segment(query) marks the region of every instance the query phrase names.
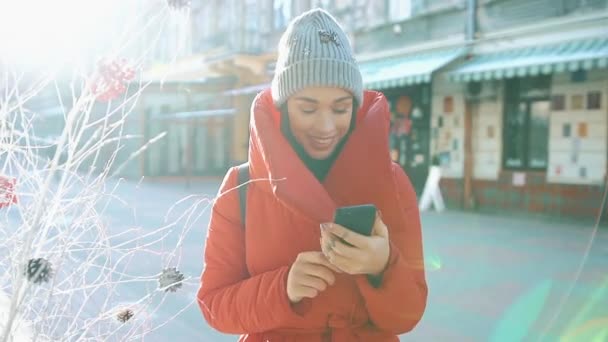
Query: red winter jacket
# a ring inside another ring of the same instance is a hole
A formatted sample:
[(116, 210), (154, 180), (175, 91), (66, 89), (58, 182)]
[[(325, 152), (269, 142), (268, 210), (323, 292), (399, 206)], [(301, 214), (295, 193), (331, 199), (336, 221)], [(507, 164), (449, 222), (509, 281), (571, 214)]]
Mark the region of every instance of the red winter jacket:
[[(381, 93), (365, 91), (363, 104), (357, 114), (357, 125), (324, 182), (320, 183), (301, 161), (280, 130), (280, 115), (268, 90), (258, 95), (253, 104), (249, 153), (251, 182), (247, 194), (246, 229), (241, 225), (237, 184), (237, 171), (233, 167), (226, 175), (212, 210), (205, 250), (205, 265), (197, 298), (201, 310), (209, 325), (222, 332), (241, 335), (240, 341), (256, 342), (337, 341), (399, 341), (396, 335), (411, 331), (423, 316), (427, 298), (420, 221), (416, 198), (408, 178), (399, 166), (391, 162), (388, 147), (389, 113), (387, 101)], [(301, 251), (320, 251), (320, 223), (331, 221), (338, 206), (372, 203), (379, 208), (390, 235), (390, 260), (379, 288), (371, 286), (366, 276), (336, 275), (336, 283), (313, 299), (306, 299), (291, 306), (286, 291), (286, 282), (290, 266)]]

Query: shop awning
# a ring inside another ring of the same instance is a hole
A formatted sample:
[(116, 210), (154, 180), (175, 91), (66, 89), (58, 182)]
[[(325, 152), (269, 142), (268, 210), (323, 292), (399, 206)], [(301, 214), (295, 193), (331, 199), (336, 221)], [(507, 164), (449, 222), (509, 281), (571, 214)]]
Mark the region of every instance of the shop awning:
[(374, 89), (382, 89), (430, 82), (432, 73), (462, 55), (466, 49), (462, 48), (455, 48), (453, 49), (446, 49), (407, 55), (365, 62), (361, 62), (360, 66), (364, 83), (367, 88)]
[(608, 37), (564, 42), (557, 44), (534, 46), (487, 54), (478, 56), (460, 66), (449, 74), (450, 80), (464, 82), (530, 76), (560, 72), (595, 69), (608, 67)]
[(259, 92), (268, 88), (271, 86), (270, 83), (265, 83), (261, 84), (258, 84), (244, 87), (235, 89), (231, 89), (224, 92), (223, 95), (230, 96), (241, 95), (259, 93)]

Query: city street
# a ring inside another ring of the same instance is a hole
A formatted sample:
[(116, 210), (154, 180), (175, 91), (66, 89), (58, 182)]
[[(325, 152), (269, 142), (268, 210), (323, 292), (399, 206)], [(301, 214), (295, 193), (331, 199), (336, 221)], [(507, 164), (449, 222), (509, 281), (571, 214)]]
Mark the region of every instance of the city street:
[[(428, 305), (424, 318), (413, 332), (402, 337), (402, 341), (535, 341), (550, 324), (552, 328), (540, 341), (558, 341), (560, 336), (566, 341), (589, 341), (599, 336), (598, 341), (604, 341), (599, 333), (608, 339), (605, 328), (608, 324), (608, 271), (608, 230), (601, 228), (588, 249), (593, 222), (560, 222), (555, 220), (513, 216), (492, 216), (459, 212), (435, 213), (423, 214), (423, 227), (429, 295)], [(197, 287), (197, 280), (202, 268), (202, 254), (208, 213), (206, 209), (185, 236), (178, 268), (192, 279), (180, 290), (168, 296), (157, 317), (161, 323), (191, 302), (188, 309), (169, 323), (146, 337), (145, 341), (169, 341), (179, 336), (179, 341), (235, 341), (236, 336), (222, 336), (206, 325), (194, 300)], [(188, 190), (184, 184), (138, 184), (126, 182), (118, 186), (116, 194), (126, 202), (129, 210), (115, 202), (107, 209), (108, 220), (117, 226), (135, 224), (150, 230), (163, 225), (165, 215), (174, 202), (191, 194), (199, 195), (174, 208), (175, 215), (192, 205), (196, 199), (213, 197), (219, 186), (218, 182), (196, 183)], [(138, 265), (138, 273), (147, 270), (154, 274), (160, 260), (148, 259)], [(177, 235), (164, 240), (168, 251), (171, 241), (177, 241)], [(579, 275), (576, 271), (583, 259), (585, 263)]]
[[(306, 238), (311, 217), (331, 207), (331, 197), (341, 202), (415, 203), (390, 183), (404, 180), (389, 168), (403, 169), (419, 198), (428, 298), (422, 319), (411, 331), (398, 337), (404, 342), (608, 342), (608, 0), (231, 0), (61, 1), (0, 1), (0, 272), (0, 342), (61, 341), (237, 342), (239, 336), (220, 333), (207, 324), (197, 302), (211, 210), (226, 169), (248, 161), (251, 176), (297, 179), (264, 198), (254, 197), (248, 233), (247, 270), (235, 270), (240, 274), (265, 272), (293, 262), (294, 252), (321, 247)], [(301, 320), (275, 322), (271, 306), (266, 298), (258, 308), (242, 299), (250, 293), (270, 293), (277, 277), (267, 272), (238, 291), (204, 304), (225, 306), (238, 319), (255, 313), (259, 330), (275, 330), (266, 339), (292, 341), (299, 328), (307, 331), (302, 336), (321, 336), (325, 326), (334, 327), (333, 342), (347, 342), (359, 335), (354, 327), (369, 324), (396, 335), (398, 323), (420, 317), (422, 301), (400, 301), (398, 296), (420, 297), (407, 270), (384, 275), (384, 293), (349, 284), (349, 274), (313, 300), (313, 309)], [(352, 249), (336, 250), (332, 261), (340, 268), (379, 273), (388, 250), (381, 244), (370, 245), (367, 254), (355, 260)], [(299, 298), (298, 286), (310, 284), (311, 261), (303, 257), (302, 268), (294, 268), (288, 285), (290, 297)], [(235, 268), (229, 257), (234, 250), (210, 240), (208, 252), (222, 261), (208, 264), (207, 270)], [(420, 235), (404, 232), (403, 255), (420, 255)], [(384, 213), (391, 228), (412, 217), (399, 218), (399, 207)], [(322, 180), (332, 196), (326, 196), (313, 180)], [(399, 263), (419, 270), (420, 260)], [(389, 315), (365, 315), (379, 307)], [(227, 242), (232, 231), (219, 232)], [(396, 321), (391, 309), (402, 310)], [(218, 224), (235, 221), (227, 215)], [(221, 278), (210, 276), (207, 286)]]

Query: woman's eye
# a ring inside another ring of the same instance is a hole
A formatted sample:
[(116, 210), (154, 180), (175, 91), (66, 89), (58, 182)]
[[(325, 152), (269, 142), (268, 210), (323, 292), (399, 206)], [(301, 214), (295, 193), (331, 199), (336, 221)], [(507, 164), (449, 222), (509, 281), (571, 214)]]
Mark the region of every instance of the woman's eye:
[(315, 109), (301, 109), (302, 112), (306, 114), (311, 114), (315, 112), (317, 110)]
[(339, 114), (345, 114), (349, 111), (346, 109), (334, 109), (334, 111), (333, 109), (334, 113)]

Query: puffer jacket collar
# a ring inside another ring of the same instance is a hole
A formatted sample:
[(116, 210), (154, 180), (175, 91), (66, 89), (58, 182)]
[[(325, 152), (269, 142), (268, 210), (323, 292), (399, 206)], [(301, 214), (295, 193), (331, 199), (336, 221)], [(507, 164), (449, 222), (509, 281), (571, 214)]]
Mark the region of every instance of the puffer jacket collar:
[[(358, 184), (369, 181), (368, 176), (378, 175), (377, 168), (386, 168), (390, 166), (390, 159), (388, 147), (388, 135), (390, 124), (388, 104), (384, 96), (380, 92), (368, 91), (364, 92), (364, 100), (356, 115), (356, 127), (330, 171), (324, 183), (320, 183), (300, 159), (280, 130), (281, 113), (273, 103), (270, 88), (258, 94), (254, 101), (251, 110), (249, 159), (252, 180), (256, 186), (273, 193), (287, 208), (301, 213), (318, 222), (326, 222), (332, 220), (336, 206), (336, 196), (342, 197), (362, 193), (356, 189)], [(342, 189), (338, 192), (328, 191), (328, 187), (334, 189)]]

